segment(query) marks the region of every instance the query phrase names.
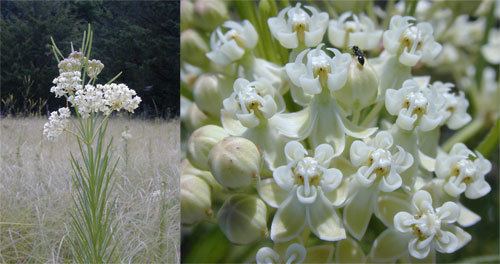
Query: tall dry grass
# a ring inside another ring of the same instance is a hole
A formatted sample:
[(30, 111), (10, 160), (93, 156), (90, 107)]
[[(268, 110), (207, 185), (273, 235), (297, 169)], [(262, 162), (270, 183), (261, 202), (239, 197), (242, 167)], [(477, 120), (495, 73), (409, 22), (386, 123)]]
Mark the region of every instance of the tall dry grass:
[[(71, 194), (71, 169), (69, 159), (69, 152), (77, 152), (76, 142), (65, 135), (53, 143), (43, 138), (42, 131), (45, 118), (29, 118), (19, 119), (3, 118), (0, 122), (0, 262), (5, 263), (24, 263), (41, 262), (58, 263), (72, 261), (68, 236), (71, 210), (73, 205)], [(179, 261), (179, 220), (180, 216), (178, 196), (178, 169), (180, 153), (179, 138), (179, 122), (154, 121), (116, 118), (110, 121), (109, 133), (114, 139), (112, 154), (114, 158), (119, 158), (119, 163), (114, 176), (116, 184), (112, 194), (117, 198), (114, 211), (117, 222), (116, 239), (119, 243), (118, 250), (121, 262), (143, 263), (166, 262), (170, 263)], [(122, 139), (121, 133), (128, 128), (132, 138), (127, 140)]]

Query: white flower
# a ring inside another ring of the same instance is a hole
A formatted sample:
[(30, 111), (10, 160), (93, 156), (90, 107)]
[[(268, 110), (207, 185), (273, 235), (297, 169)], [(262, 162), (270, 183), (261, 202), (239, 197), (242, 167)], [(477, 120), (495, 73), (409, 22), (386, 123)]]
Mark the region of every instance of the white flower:
[(317, 46), (322, 40), (328, 25), (328, 14), (325, 12), (320, 12), (315, 8), (311, 6), (304, 6), (305, 9), (309, 10), (311, 15), (302, 8), (300, 3), (297, 3), (295, 7), (288, 7), (280, 11), (277, 17), (269, 18), (268, 25), (272, 35), (279, 41), (282, 46), (289, 49), (293, 49), (300, 46), (313, 47)]
[(61, 72), (59, 76), (52, 81), (55, 86), (51, 87), (50, 92), (54, 93), (56, 97), (69, 96), (73, 94), (78, 90), (80, 90), (82, 86), (81, 73), (80, 71), (64, 71), (66, 72)]
[(410, 22), (416, 20), (412, 17), (406, 16), (407, 17), (395, 16), (391, 18), (389, 29), (383, 33), (383, 39), (384, 47), (389, 53), (398, 57), (400, 63), (411, 67), (416, 65), (420, 61), (427, 63), (432, 61), (440, 53), (442, 46), (434, 40), (432, 25), (426, 22), (422, 22), (415, 25)]
[(101, 112), (105, 115), (109, 115), (113, 111), (119, 111), (123, 109), (127, 111), (132, 112), (136, 109), (141, 101), (141, 98), (137, 96), (135, 91), (129, 88), (124, 84), (116, 84), (115, 83), (102, 85), (98, 84), (97, 86), (90, 85), (86, 85), (85, 88), (77, 91), (74, 96), (70, 97), (69, 100), (77, 109), (79, 113), (83, 118), (87, 118), (92, 113), (96, 113)]
[(471, 116), (467, 113), (467, 109), (469, 105), (469, 103), (462, 91), (459, 91), (456, 95), (453, 90), (454, 85), (451, 83), (434, 82), (432, 85), (444, 98), (445, 102), (443, 106), (443, 110), (445, 111), (445, 118), (442, 119), (441, 125), (446, 124), (451, 129), (458, 129), (462, 127), (471, 121)]
[(66, 108), (61, 108), (56, 111), (51, 112), (51, 114), (49, 118), (49, 122), (45, 123), (43, 131), (43, 134), (50, 140), (54, 140), (59, 136), (60, 136), (69, 123), (70, 112), (69, 108), (65, 107)]
[(343, 212), (344, 224), (346, 228), (355, 238), (359, 240), (364, 236), (372, 215), (375, 212), (378, 217), (380, 214), (376, 201), (378, 200), (380, 191), (385, 192), (391, 192), (401, 187), (403, 183), (401, 173), (407, 170), (413, 163), (413, 157), (399, 146), (396, 146), (397, 152), (393, 151), (393, 139), (390, 133), (386, 131), (381, 131), (372, 139), (365, 142), (357, 140), (352, 143), (350, 151), (350, 159), (353, 166), (357, 168), (357, 172), (353, 175), (349, 190), (349, 198)]
[[(349, 12), (345, 12), (336, 20), (331, 20), (329, 23), (328, 36), (329, 40), (332, 45), (340, 48), (344, 48), (352, 46), (357, 46), (363, 50), (372, 50), (378, 48), (383, 32), (382, 30), (377, 30), (374, 23), (370, 18), (363, 14), (358, 17), (358, 16)], [(348, 20), (351, 16), (352, 20)]]
[[(341, 53), (339, 50), (331, 48), (325, 48), (336, 55), (332, 58), (321, 49), (325, 44), (321, 44), (313, 50), (307, 49), (301, 52), (296, 58), (295, 62), (286, 64), (285, 69), (288, 76), (293, 84), (302, 88), (303, 92), (308, 95), (315, 95), (321, 93), (322, 87), (326, 87), (332, 92), (341, 88), (344, 86), (347, 80), (349, 67), (351, 60), (351, 55), (347, 53)], [(304, 58), (307, 54), (307, 63), (303, 62)]]
[(359, 168), (354, 176), (357, 182), (366, 188), (372, 186), (375, 182), (378, 184), (377, 188), (384, 192), (391, 192), (401, 187), (402, 181), (400, 173), (409, 168), (413, 163), (413, 157), (402, 148), (396, 145), (398, 151), (394, 154), (390, 151), (393, 144), (393, 139), (390, 133), (386, 131), (381, 131), (371, 140), (366, 143), (359, 140), (353, 142), (350, 151), (350, 156), (351, 162), (354, 166)]
[(69, 72), (80, 71), (82, 66), (81, 64), (81, 60), (70, 57), (64, 59), (59, 62), (58, 66), (60, 73), (67, 72)]
[[(412, 199), (413, 209), (411, 213), (405, 212), (399, 212), (394, 217), (394, 225), (397, 231), (404, 233), (409, 233), (413, 236), (408, 245), (409, 254), (414, 257), (420, 259), (424, 258), (434, 249), (442, 253), (453, 253), (470, 240), (470, 235), (466, 233), (461, 229), (451, 224), (455, 223), (459, 219), (460, 211), (458, 205), (452, 202), (446, 202), (441, 207), (434, 209), (432, 205), (432, 199), (430, 194), (426, 191), (420, 190), (414, 194)], [(466, 238), (464, 242), (456, 236), (465, 234)]]
[(483, 56), (489, 63), (494, 64), (500, 64), (500, 31), (499, 29), (491, 28), (489, 34), (488, 39), (488, 43), (481, 47), (481, 52)]
[(244, 20), (242, 24), (232, 21), (227, 21), (222, 25), (226, 28), (231, 29), (224, 34), (223, 34), (220, 27), (216, 29), (216, 31), (212, 33), (210, 40), (211, 51), (206, 54), (207, 57), (217, 64), (224, 66), (228, 65), (242, 58), (245, 54), (246, 50), (252, 50), (257, 45), (258, 35), (253, 25), (248, 20)]
[(442, 112), (440, 111), (444, 104), (444, 98), (438, 92), (435, 87), (429, 87), (425, 84), (421, 85), (414, 79), (409, 79), (404, 82), (402, 88), (398, 90), (390, 89), (386, 90), (385, 104), (387, 111), (392, 115), (397, 115), (396, 125), (405, 130), (412, 130), (416, 128), (420, 129), (422, 131), (430, 131), (437, 127), (442, 121), (444, 117)]
[[(279, 204), (278, 210), (274, 217), (271, 227), (271, 239), (276, 242), (283, 241), (288, 241), (299, 235), (306, 226), (321, 240), (332, 241), (342, 240), (346, 237), (342, 224), (334, 208), (334, 201), (329, 200), (328, 195), (338, 188), (342, 180), (342, 174), (338, 169), (330, 168), (330, 162), (334, 156), (333, 148), (329, 144), (324, 144), (317, 146), (313, 157), (305, 157), (308, 153), (302, 145), (296, 141), (291, 141), (285, 145), (285, 154), (289, 164), (277, 168), (273, 174), (274, 181), (285, 194), (287, 198)], [(270, 202), (271, 206), (276, 206), (276, 203)]]
[(460, 194), (465, 193), (465, 196), (470, 199), (476, 199), (482, 197), (491, 191), (491, 187), (485, 180), (485, 175), (491, 171), (491, 162), (486, 159), (478, 152), (474, 153), (470, 150), (462, 143), (457, 143), (452, 148), (449, 154), (443, 153), (439, 153), (436, 159), (436, 165), (435, 172), (438, 177), (445, 180), (444, 187), (445, 192), (454, 197), (458, 197)]
[(284, 109), (278, 109), (278, 105), (274, 98), (274, 90), (268, 83), (261, 81), (250, 82), (244, 78), (239, 78), (234, 83), (234, 91), (230, 96), (223, 101), (224, 110), (233, 115), (240, 121), (243, 126), (250, 128), (258, 126), (261, 123), (260, 118), (269, 119), (276, 114), (278, 110), (282, 111)]
[(87, 66), (87, 75), (92, 79), (96, 78), (99, 73), (101, 72), (104, 67), (100, 60), (89, 60)]
[(288, 264), (295, 263), (299, 264), (304, 262), (307, 252), (303, 245), (296, 243), (292, 243), (294, 244), (289, 245), (286, 251), (284, 256), (282, 257), (274, 250), (268, 247), (261, 248), (257, 251), (256, 258), (256, 264), (271, 264), (286, 263)]
[[(111, 111), (116, 111), (125, 110), (132, 113), (138, 107), (140, 102), (142, 101), (140, 97), (136, 95), (135, 90), (128, 88), (128, 86), (124, 84), (118, 84), (110, 83), (112, 84), (97, 85), (97, 89), (104, 91), (103, 98), (105, 103)], [(104, 114), (110, 114), (105, 112)]]
[(452, 44), (457, 47), (461, 47), (471, 49), (477, 49), (480, 42), (484, 35), (485, 19), (482, 17), (474, 21), (470, 21), (470, 15), (459, 15), (455, 20), (451, 28), (447, 29), (444, 34), (444, 38), (447, 39), (449, 38)]

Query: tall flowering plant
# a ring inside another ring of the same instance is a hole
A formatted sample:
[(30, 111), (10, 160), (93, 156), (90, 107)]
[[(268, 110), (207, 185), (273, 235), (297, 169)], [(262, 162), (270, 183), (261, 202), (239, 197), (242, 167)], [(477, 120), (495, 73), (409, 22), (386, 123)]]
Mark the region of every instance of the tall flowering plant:
[[(230, 2), (240, 18), (232, 21), (223, 1), (181, 0), (181, 115), (185, 138), (181, 182), (181, 215), (186, 242), (185, 261), (203, 261), (214, 255), (200, 255), (216, 238), (191, 239), (206, 234), (192, 226), (212, 227), (214, 222), (232, 245), (249, 245), (240, 255), (235, 251), (214, 261), (271, 263), (380, 262), (435, 262), (437, 254), (450, 254), (459, 251), (474, 239), (465, 229), (480, 222), (481, 216), (465, 206), (464, 200), (486, 197), (493, 187), (487, 177), (493, 165), (486, 158), (498, 141), (498, 66), (498, 55), (498, 29), (493, 28), (493, 21), (500, 19), (499, 2), (485, 1), (466, 7), (475, 9), (476, 22), (461, 14), (458, 3), (438, 1), (390, 1), (384, 10), (370, 1), (327, 1), (314, 6), (299, 2), (292, 4), (269, 0)], [(477, 149), (471, 149), (470, 139), (484, 129), (492, 129)], [(212, 21), (201, 28), (194, 20)]]
[(66, 106), (50, 114), (49, 121), (44, 125), (43, 134), (50, 140), (54, 141), (64, 133), (68, 133), (77, 142), (79, 151), (78, 155), (70, 154), (72, 173), (74, 209), (71, 213), (71, 234), (70, 238), (74, 260), (81, 263), (109, 263), (117, 260), (116, 248), (117, 242), (115, 235), (116, 228), (112, 210), (114, 201), (112, 194), (113, 184), (113, 177), (117, 163), (114, 159), (111, 151), (112, 141), (107, 139), (107, 130), (110, 114), (123, 110), (133, 113), (141, 101), (135, 91), (122, 84), (112, 83), (119, 75), (104, 84), (98, 84), (99, 74), (104, 67), (100, 60), (91, 59), (93, 32), (90, 27), (84, 34), (80, 50), (75, 50), (72, 44), (70, 56), (65, 57), (52, 40), (52, 49), (58, 62), (59, 76), (53, 80), (54, 86), (49, 90), (57, 96), (66, 99)]

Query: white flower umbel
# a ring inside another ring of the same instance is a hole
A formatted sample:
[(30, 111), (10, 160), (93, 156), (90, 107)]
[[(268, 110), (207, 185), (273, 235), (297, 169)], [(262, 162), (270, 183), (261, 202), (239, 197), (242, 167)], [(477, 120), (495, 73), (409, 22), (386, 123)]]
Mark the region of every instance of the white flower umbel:
[(458, 129), (462, 127), (471, 121), (471, 116), (467, 113), (467, 109), (469, 105), (469, 103), (462, 91), (458, 91), (456, 95), (454, 89), (454, 85), (451, 83), (434, 82), (432, 85), (434, 90), (435, 89), (444, 97), (445, 101), (442, 110), (445, 111), (443, 121), (442, 119), (441, 125), (445, 124), (451, 129)]
[(43, 131), (43, 134), (50, 140), (54, 140), (62, 134), (68, 125), (71, 112), (70, 112), (69, 108), (65, 107), (61, 108), (56, 111), (51, 112), (49, 119), (49, 122), (45, 123)]
[(381, 39), (383, 32), (382, 30), (377, 30), (374, 23), (370, 18), (363, 14), (357, 15), (350, 12), (345, 12), (336, 20), (332, 20), (329, 22), (328, 35), (328, 39), (333, 46), (345, 49), (352, 46), (357, 46), (363, 50), (372, 50), (377, 49), (380, 45)]
[(89, 60), (87, 64), (87, 70), (86, 72), (88, 76), (92, 79), (95, 79), (102, 70), (104, 67), (100, 60)]
[(247, 50), (252, 50), (257, 45), (258, 35), (253, 25), (248, 20), (244, 20), (241, 24), (234, 21), (226, 21), (222, 26), (230, 30), (223, 34), (220, 27), (216, 29), (216, 31), (212, 33), (210, 40), (211, 51), (206, 54), (207, 57), (215, 63), (222, 66), (228, 65), (242, 58)]
[(403, 233), (408, 233), (413, 236), (408, 245), (408, 250), (411, 256), (420, 259), (424, 259), (433, 250), (443, 253), (452, 253), (459, 249), (471, 239), (470, 235), (458, 227), (452, 224), (458, 220), (460, 213), (458, 205), (452, 202), (446, 202), (441, 207), (434, 209), (432, 205), (432, 199), (430, 194), (426, 191), (420, 190), (413, 195), (412, 201), (413, 209), (411, 213), (407, 212), (399, 212), (394, 217), (394, 225), (396, 230)]
[(444, 191), (452, 197), (458, 197), (465, 192), (465, 196), (470, 199), (476, 199), (484, 196), (491, 191), (491, 187), (484, 179), (486, 174), (490, 172), (492, 167), (491, 162), (487, 160), (478, 152), (475, 153), (470, 150), (462, 143), (456, 143), (448, 154), (442, 152), (437, 155), (435, 172), (437, 177), (444, 180), (443, 187)]
[(285, 145), (285, 154), (287, 158), (288, 164), (277, 168), (273, 174), (274, 181), (279, 186), (277, 192), (282, 192), (281, 196), (287, 196), (284, 201), (274, 201), (272, 197), (264, 195), (263, 199), (274, 207), (278, 207), (271, 226), (271, 239), (276, 242), (288, 241), (296, 237), (307, 227), (321, 240), (336, 241), (346, 238), (345, 230), (334, 208), (335, 201), (329, 199), (342, 181), (342, 173), (338, 169), (330, 168), (330, 162), (334, 156), (333, 148), (327, 144), (323, 144), (316, 147), (314, 156), (309, 157), (305, 148), (298, 141), (291, 141)]
[(92, 113), (96, 113), (101, 112), (105, 115), (109, 115), (113, 111), (125, 110), (133, 113), (141, 101), (141, 98), (137, 96), (135, 91), (129, 88), (124, 84), (116, 84), (115, 83), (102, 85), (98, 84), (97, 86), (89, 85), (85, 85), (85, 88), (78, 90), (69, 100), (73, 106), (77, 107), (78, 111), (83, 118), (87, 118)]
[(423, 131), (429, 131), (435, 129), (443, 120), (445, 118), (444, 113), (440, 111), (445, 103), (443, 96), (439, 94), (435, 87), (424, 84), (424, 85), (419, 84), (415, 79), (409, 79), (404, 82), (402, 87), (398, 90), (390, 89), (386, 91), (385, 104), (387, 111), (392, 115), (397, 115), (396, 125), (402, 129), (409, 131), (416, 129)]
[(307, 252), (303, 245), (296, 243), (294, 243), (287, 247), (285, 254), (281, 257), (274, 249), (267, 247), (260, 248), (257, 252), (256, 257), (256, 264), (272, 264), (285, 263), (289, 264), (294, 263), (298, 264), (303, 263), (306, 257)]
[(421, 61), (425, 63), (431, 62), (438, 55), (442, 48), (442, 46), (434, 40), (432, 24), (425, 22), (421, 22), (415, 25), (413, 21), (416, 20), (412, 17), (395, 16), (391, 18), (389, 29), (383, 33), (383, 42), (385, 50), (391, 54), (396, 56), (399, 58), (399, 62), (410, 67), (414, 66)]
[[(280, 11), (277, 17), (273, 17), (268, 20), (268, 25), (272, 35), (278, 40), (283, 47), (290, 49), (294, 49), (300, 47), (315, 47), (321, 42), (327, 29), (329, 15), (325, 12), (319, 12), (315, 7), (309, 6), (305, 6), (302, 8), (300, 3), (297, 3), (295, 7), (288, 7)], [(306, 10), (307, 10), (311, 13), (309, 14)]]
[(364, 141), (354, 141), (351, 146), (350, 153), (350, 161), (358, 171), (353, 175), (350, 190), (350, 198), (345, 207), (343, 213), (345, 227), (356, 239), (360, 240), (363, 236), (367, 228), (373, 212), (376, 208), (376, 202), (380, 191), (385, 192), (391, 192), (396, 190), (401, 187), (403, 183), (401, 173), (407, 170), (413, 163), (413, 157), (402, 148), (396, 145), (397, 153), (393, 147), (393, 139), (390, 133), (386, 131), (380, 131), (373, 139)]
[[(349, 121), (345, 118), (332, 93), (344, 87), (347, 81), (351, 59), (351, 55), (347, 53), (342, 53), (336, 49), (326, 48), (336, 55), (332, 58), (326, 52), (322, 50), (323, 44), (320, 44), (316, 49), (310, 50), (308, 49), (301, 52), (293, 63), (288, 63), (285, 67), (287, 74), (293, 85), (291, 87), (293, 96), (293, 89), (300, 88), (294, 95), (301, 94), (312, 97), (310, 103), (303, 111), (306, 113), (307, 123), (310, 127), (310, 138), (313, 145), (318, 145), (322, 143), (328, 143), (333, 145), (337, 155), (343, 152), (345, 145), (345, 134), (358, 138), (364, 138), (374, 133), (376, 129), (368, 129), (358, 132), (353, 132), (354, 128), (350, 125)], [(301, 100), (295, 97), (296, 100)]]
[(61, 72), (60, 75), (53, 80), (53, 84), (56, 86), (51, 87), (50, 92), (54, 93), (56, 97), (61, 97), (65, 96), (68, 97), (74, 94), (78, 90), (80, 90), (82, 86), (81, 73), (78, 69), (77, 71), (69, 71)]

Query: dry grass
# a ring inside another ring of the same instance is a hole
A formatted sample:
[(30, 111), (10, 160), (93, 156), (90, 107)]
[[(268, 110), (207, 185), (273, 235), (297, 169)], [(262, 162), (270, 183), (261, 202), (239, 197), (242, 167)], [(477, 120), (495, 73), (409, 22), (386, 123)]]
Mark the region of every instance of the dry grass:
[[(24, 263), (43, 262), (58, 263), (71, 261), (68, 239), (68, 233), (70, 219), (69, 214), (72, 207), (69, 152), (77, 153), (76, 145), (69, 136), (61, 137), (57, 142), (49, 142), (42, 136), (42, 129), (46, 119), (40, 118), (12, 119), (6, 118), (0, 120), (0, 147), (1, 153), (0, 170), (0, 263)], [(117, 198), (114, 210), (118, 224), (116, 236), (119, 245), (121, 261), (129, 263), (179, 262), (179, 232), (178, 167), (180, 154), (179, 139), (179, 122), (114, 119), (110, 122), (109, 132), (114, 138), (113, 156), (120, 159), (116, 174), (113, 195)], [(127, 141), (120, 138), (121, 133), (127, 126), (133, 137)]]

